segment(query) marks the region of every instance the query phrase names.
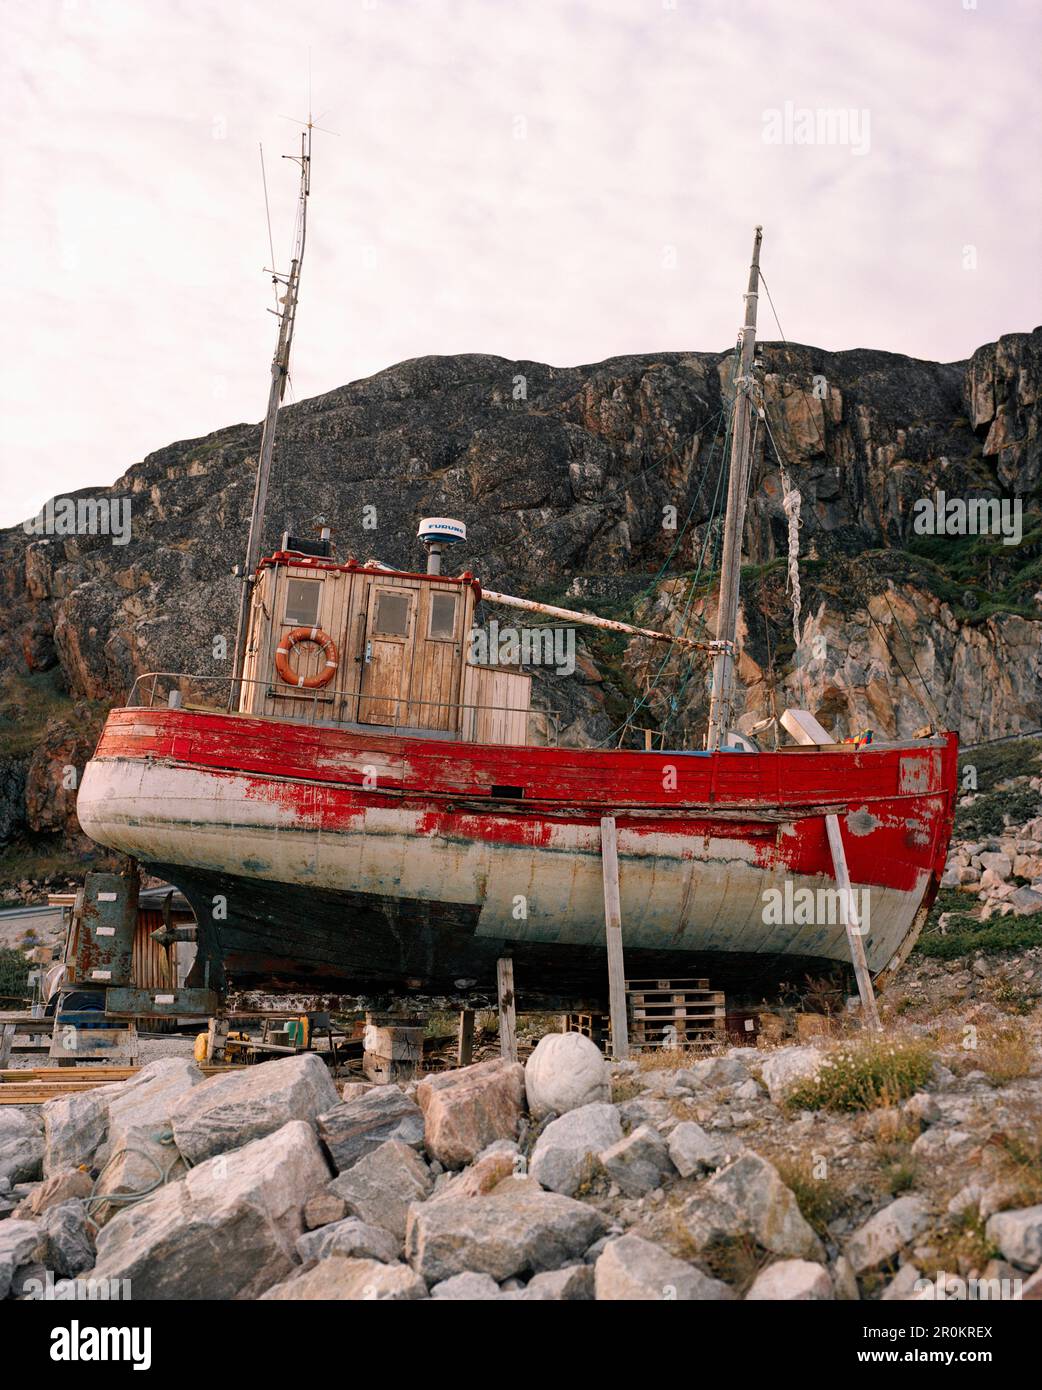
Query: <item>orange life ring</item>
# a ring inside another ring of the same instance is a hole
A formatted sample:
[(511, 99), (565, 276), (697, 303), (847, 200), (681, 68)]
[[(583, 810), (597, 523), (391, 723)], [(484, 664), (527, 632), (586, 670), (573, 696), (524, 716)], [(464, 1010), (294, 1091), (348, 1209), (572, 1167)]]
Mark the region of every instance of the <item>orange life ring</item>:
[[(293, 629), (283, 638), (276, 651), (275, 664), (281, 681), (299, 688), (315, 689), (326, 685), (334, 676), (338, 663), (337, 649), (331, 637), (318, 627), (301, 626)], [(290, 663), (289, 657), (294, 647), (303, 642), (317, 643), (325, 651), (326, 659), (324, 668), (316, 675), (309, 677), (300, 676)]]

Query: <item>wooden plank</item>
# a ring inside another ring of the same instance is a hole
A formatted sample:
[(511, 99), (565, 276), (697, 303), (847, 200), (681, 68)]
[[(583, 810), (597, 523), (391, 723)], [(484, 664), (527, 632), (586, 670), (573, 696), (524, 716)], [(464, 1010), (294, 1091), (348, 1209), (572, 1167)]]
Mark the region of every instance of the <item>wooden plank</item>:
[(462, 1067), (469, 1065), (472, 1060), (473, 1052), (475, 1010), (471, 1009), (460, 1010), (459, 1019), (457, 1049), (457, 1066)]
[(830, 814), (825, 819), (837, 885), (840, 890), (840, 903), (861, 1001), (863, 1016), (871, 1029), (882, 1030), (864, 946), (864, 942), (851, 885), (838, 817)]
[(497, 962), (497, 987), (499, 1006), (500, 1038), (500, 1049), (502, 1057), (513, 1062), (517, 1062), (516, 1011), (516, 1000), (514, 986), (513, 959), (509, 958), (500, 958)]
[(629, 1059), (629, 1049), (625, 986), (625, 977), (617, 848), (617, 835), (615, 818), (607, 815), (600, 820), (601, 833), (602, 867), (609, 980), (609, 994), (612, 1035), (612, 1055), (617, 1060)]

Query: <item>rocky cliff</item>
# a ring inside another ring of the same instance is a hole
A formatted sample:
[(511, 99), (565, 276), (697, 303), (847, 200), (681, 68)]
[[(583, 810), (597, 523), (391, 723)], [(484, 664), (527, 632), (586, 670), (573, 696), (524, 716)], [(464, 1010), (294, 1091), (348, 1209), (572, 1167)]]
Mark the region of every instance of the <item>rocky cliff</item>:
[[(1042, 725), (1042, 527), (1040, 521), (1042, 329), (982, 346), (967, 363), (935, 364), (875, 351), (832, 353), (792, 344), (765, 344), (762, 373), (765, 421), (757, 428), (740, 626), (746, 726), (789, 703), (804, 705), (840, 735), (865, 726), (904, 735), (928, 721), (930, 708), (971, 742)], [(648, 622), (713, 623), (712, 570), (718, 537), (732, 353), (665, 353), (566, 369), (479, 355), (414, 360), (283, 410), (268, 510), (267, 543), (331, 524), (338, 553), (417, 568), (416, 522), (421, 515), (445, 514), (466, 520), (471, 541), (452, 558), (495, 586)], [(71, 828), (76, 778), (104, 710), (144, 671), (228, 672), (233, 644), (237, 583), (230, 571), (242, 558), (260, 427), (242, 424), (162, 449), (129, 468), (111, 487), (85, 490), (77, 499), (129, 499), (132, 523), (127, 544), (100, 533), (35, 534), (16, 527), (0, 535), (1, 628), (7, 657), (0, 697), (0, 840), (19, 846)], [(705, 723), (705, 670), (640, 644), (586, 636), (571, 677), (537, 673), (537, 701), (562, 712), (569, 739), (617, 737), (620, 724), (657, 728), (671, 745), (697, 745)], [(915, 506), (941, 491), (949, 498), (995, 498), (1023, 506), (1019, 537), (921, 533)], [(779, 454), (801, 496), (802, 631), (796, 647), (786, 580), (787, 520), (783, 509)]]

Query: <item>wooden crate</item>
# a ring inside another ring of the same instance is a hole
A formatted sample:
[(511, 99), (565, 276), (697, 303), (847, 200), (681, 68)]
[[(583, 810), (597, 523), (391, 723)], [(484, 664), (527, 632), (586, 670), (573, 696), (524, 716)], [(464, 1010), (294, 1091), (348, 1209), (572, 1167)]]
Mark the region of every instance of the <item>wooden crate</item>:
[(708, 1047), (724, 1041), (726, 1035), (726, 1008), (724, 992), (710, 990), (707, 978), (673, 980), (647, 979), (627, 981), (626, 994), (631, 1047), (635, 1049)]
[(610, 1035), (610, 1019), (608, 1013), (592, 1012), (569, 1013), (565, 1018), (566, 1025), (562, 1030), (566, 1032), (577, 1032), (589, 1038), (600, 1047)]

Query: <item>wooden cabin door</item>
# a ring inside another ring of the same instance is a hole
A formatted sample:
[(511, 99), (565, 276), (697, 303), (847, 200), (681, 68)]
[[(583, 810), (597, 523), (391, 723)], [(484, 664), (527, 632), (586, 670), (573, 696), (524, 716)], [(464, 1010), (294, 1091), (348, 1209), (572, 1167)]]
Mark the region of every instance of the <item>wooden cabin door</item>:
[(409, 723), (413, 727), (446, 730), (456, 730), (459, 720), (459, 694), (462, 672), (462, 641), (461, 636), (463, 603), (458, 586), (440, 588), (427, 583), (422, 590), (418, 611), (418, 629), (413, 666)]
[(416, 591), (376, 580), (371, 586), (368, 603), (364, 651), (362, 656), (358, 721), (382, 725), (399, 725), (406, 722), (417, 595)]

